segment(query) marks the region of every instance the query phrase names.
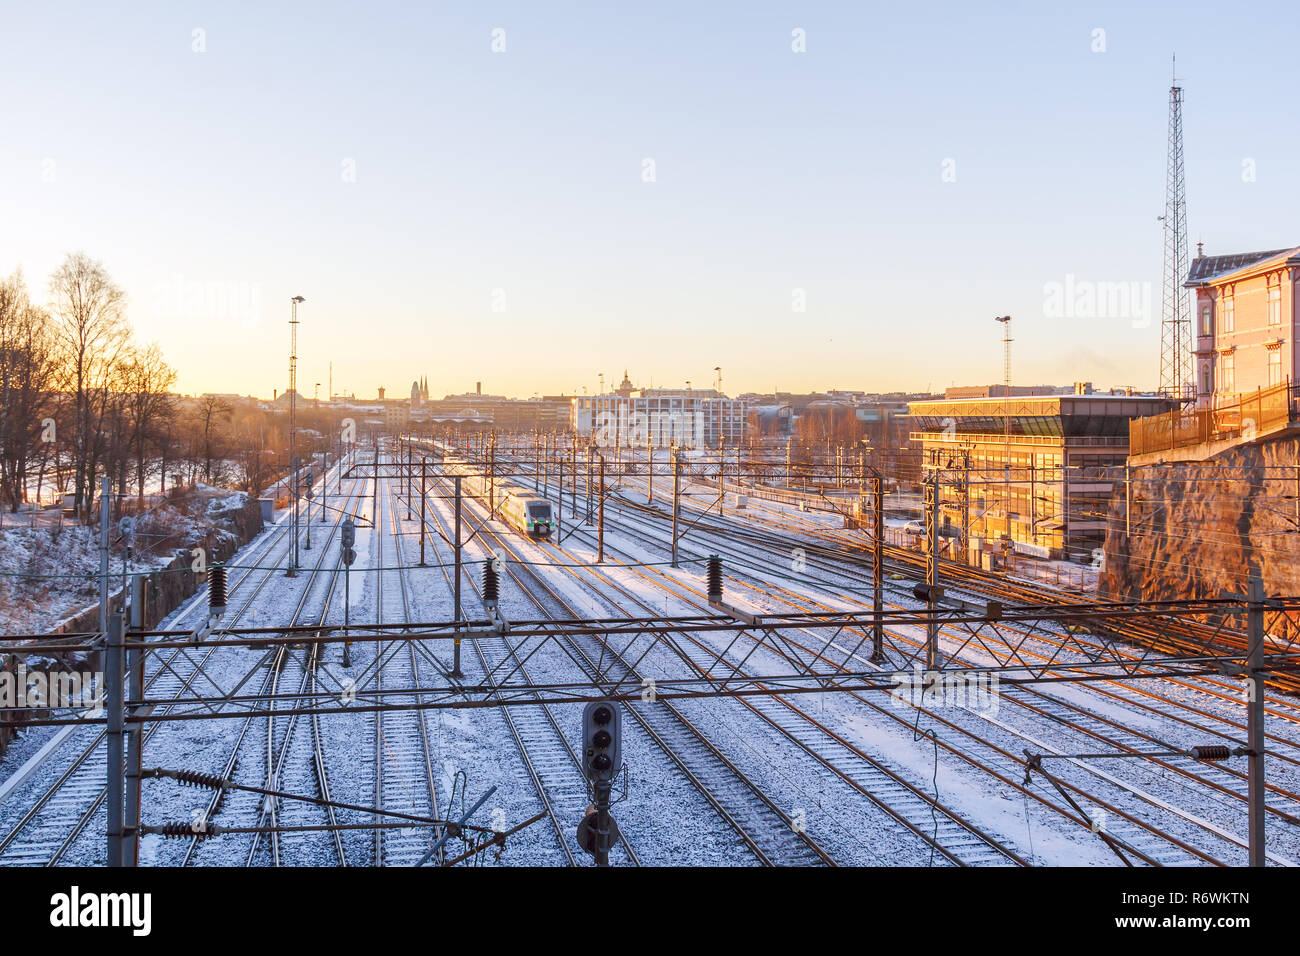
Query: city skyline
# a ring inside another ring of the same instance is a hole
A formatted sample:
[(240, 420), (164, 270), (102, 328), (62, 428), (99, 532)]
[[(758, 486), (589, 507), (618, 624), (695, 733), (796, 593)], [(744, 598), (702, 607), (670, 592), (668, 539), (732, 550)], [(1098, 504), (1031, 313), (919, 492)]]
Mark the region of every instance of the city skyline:
[[(1, 47), (14, 76), (42, 76), (42, 108), (14, 105), (0, 172), (10, 184), (5, 218), (25, 225), (0, 237), (0, 272), (22, 268), (37, 302), (65, 253), (85, 250), (122, 285), (139, 339), (160, 342), (183, 391), (267, 394), (287, 388), (288, 298), (300, 294), (300, 381), (327, 381), (360, 395), (398, 386), (407, 353), (451, 392), (472, 387), (459, 370), (493, 363), (492, 391), (521, 396), (578, 392), (636, 355), (660, 382), (681, 383), (723, 365), (730, 392), (840, 388), (916, 392), (1001, 380), (1000, 314), (1016, 317), (1013, 377), (1155, 388), (1158, 372), (1164, 142), (1171, 53), (1185, 85), (1190, 233), (1211, 255), (1295, 245), (1284, 223), (1300, 206), (1289, 187), (1298, 137), (1255, 90), (1285, 86), (1285, 58), (1298, 27), (1281, 17), (1263, 37), (1205, 5), (1179, 5), (1179, 16), (1102, 4), (1084, 14), (1005, 8), (980, 18), (940, 5), (943, 17), (824, 4), (807, 10), (768, 5), (743, 17), (685, 11), (663, 21), (635, 12), (544, 13), (508, 3), (484, 15), (465, 4), (434, 13), (327, 6), (309, 21), (250, 7), (224, 11), (144, 5), (129, 13), (87, 10), (67, 21), (40, 7), (18, 11)], [(1246, 63), (1226, 63), (1213, 51), (1237, 42), (1260, 52)], [(101, 137), (118, 148), (88, 151), (83, 143)], [(321, 73), (321, 59), (355, 67)]]

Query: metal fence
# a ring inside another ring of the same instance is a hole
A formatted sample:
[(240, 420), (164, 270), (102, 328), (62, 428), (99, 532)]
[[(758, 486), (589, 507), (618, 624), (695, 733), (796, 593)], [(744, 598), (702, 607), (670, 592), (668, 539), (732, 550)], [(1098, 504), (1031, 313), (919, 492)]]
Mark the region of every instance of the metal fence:
[(1139, 455), (1228, 439), (1243, 438), (1247, 440), (1287, 424), (1293, 418), (1292, 387), (1288, 381), (1277, 385), (1236, 396), (1235, 400), (1216, 404), (1207, 408), (1180, 409), (1130, 421), (1130, 455)]

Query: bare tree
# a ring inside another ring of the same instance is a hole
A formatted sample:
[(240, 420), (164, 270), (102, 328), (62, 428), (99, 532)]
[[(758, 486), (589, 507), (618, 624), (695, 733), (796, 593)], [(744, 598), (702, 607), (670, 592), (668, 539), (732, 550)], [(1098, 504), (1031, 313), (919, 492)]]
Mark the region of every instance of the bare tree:
[(148, 472), (149, 454), (151, 449), (157, 448), (165, 462), (170, 420), (174, 412), (173, 397), (168, 390), (176, 379), (176, 372), (165, 362), (158, 344), (152, 344), (142, 350), (134, 348), (123, 367), (123, 382), (129, 422), (129, 443), (134, 455), (135, 476), (138, 498), (143, 499)]
[(32, 458), (40, 457), (42, 474), (51, 443), (40, 439), (58, 437), (45, 428), (45, 420), (52, 407), (50, 388), (55, 369), (53, 345), (48, 318), (44, 312), (30, 303), (22, 274), (16, 271), (9, 279), (0, 282), (0, 457), (0, 499), (13, 512), (27, 498)]
[(130, 338), (130, 330), (123, 314), (125, 296), (100, 263), (81, 253), (72, 253), (53, 274), (50, 281), (51, 304), (56, 318), (55, 327), (67, 389), (70, 393), (75, 417), (72, 455), (74, 506), (85, 521), (89, 520), (94, 491), (93, 486), (103, 448), (100, 423), (108, 404), (113, 375)]
[(224, 455), (225, 438), (221, 427), (231, 421), (233, 409), (229, 401), (216, 395), (203, 395), (197, 402), (194, 412), (194, 459), (196, 464), (201, 462), (203, 481), (212, 483), (216, 470), (216, 461)]

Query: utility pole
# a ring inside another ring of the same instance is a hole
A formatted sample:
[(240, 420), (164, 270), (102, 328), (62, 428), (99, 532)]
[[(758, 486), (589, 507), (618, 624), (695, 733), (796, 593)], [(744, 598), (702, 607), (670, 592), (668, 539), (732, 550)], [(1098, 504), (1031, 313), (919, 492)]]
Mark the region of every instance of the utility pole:
[(647, 439), (647, 463), (648, 485), (648, 502), (653, 505), (654, 498), (653, 479), (654, 475), (653, 470), (654, 465), (653, 450), (653, 444), (649, 436)]
[(963, 543), (967, 552), (966, 559), (969, 563), (970, 547), (970, 520), (971, 516), (970, 499), (970, 454), (967, 450), (964, 454), (963, 475)]
[(927, 571), (926, 582), (928, 586), (927, 601), (928, 614), (926, 652), (926, 670), (935, 670), (939, 665), (938, 636), (938, 625), (935, 619), (936, 605), (935, 597), (939, 578), (939, 560), (938, 541), (939, 519), (939, 470), (933, 469), (926, 483), (925, 492), (927, 554)]
[(1259, 564), (1252, 563), (1248, 589), (1248, 661), (1249, 675), (1248, 728), (1249, 777), (1248, 786), (1249, 822), (1249, 866), (1262, 867), (1266, 865), (1265, 828), (1266, 795), (1265, 784), (1265, 691), (1263, 670), (1264, 662), (1264, 593)]
[(454, 514), (454, 540), (453, 545), (455, 572), (454, 601), (454, 619), (457, 625), (455, 630), (454, 649), (453, 676), (463, 677), (460, 666), (461, 642), (459, 624), (462, 619), (461, 584), (462, 570), (462, 545), (461, 534), (462, 512), (461, 476), (457, 474), (454, 478), (454, 493), (455, 497)]
[(296, 313), (298, 304), (306, 300), (301, 296), (293, 296), (291, 300), (291, 315), (290, 396), (290, 433), (289, 462), (292, 473), (293, 515), (293, 557), (286, 576), (296, 577), (299, 566), (299, 500), (298, 467), (296, 455), (296, 405), (297, 343), (298, 321)]
[(593, 447), (590, 443), (587, 448), (586, 487), (585, 491), (586, 499), (586, 510), (585, 521), (589, 523), (592, 519), (594, 502), (593, 501), (594, 471), (593, 473)]
[(562, 454), (558, 456), (557, 508), (556, 506), (557, 524), (557, 543), (562, 543), (563, 539), (563, 519), (564, 513), (563, 509), (564, 481), (564, 458)]
[(109, 613), (109, 558), (110, 536), (111, 479), (105, 475), (101, 480), (100, 570), (99, 578), (100, 604), (100, 632), (107, 632)]
[[(124, 866), (138, 867), (139, 853), (139, 827), (140, 823), (143, 729), (139, 720), (132, 722), (126, 730), (125, 800), (124, 823)], [(139, 705), (143, 698), (144, 657), (142, 649), (134, 648), (126, 652), (127, 686), (125, 702), (126, 713), (134, 717), (144, 716)], [(130, 626), (133, 637), (138, 642), (145, 625), (144, 609), (147, 581), (143, 575), (137, 575), (131, 580), (130, 613)]]
[(883, 580), (884, 558), (884, 534), (883, 477), (877, 473), (873, 478), (873, 564), (872, 571), (873, 593), (873, 642), (872, 661), (877, 663), (883, 661)]
[(489, 450), (489, 518), (495, 518), (495, 474), (496, 460), (497, 438), (495, 431), (491, 435)]
[(426, 511), (427, 479), (427, 459), (422, 454), (421, 465), (420, 502), (420, 566), (425, 566), (426, 562), (425, 552), (426, 544)]
[(605, 498), (605, 460), (603, 454), (599, 458), (599, 488), (598, 511), (598, 552), (597, 563), (603, 563), (604, 559)]
[(671, 565), (674, 569), (679, 566), (678, 559), (678, 552), (680, 500), (680, 461), (677, 448), (673, 447), (671, 453), (671, 459), (673, 479), (672, 504), (671, 551)]
[(1011, 416), (1010, 409), (1011, 387), (1011, 346), (1012, 340), (1010, 333), (1011, 315), (994, 318), (1004, 326), (1004, 394), (1003, 398), (1004, 412), (1004, 437), (1005, 533), (1007, 541), (1007, 548), (1011, 547), (1012, 532), (1011, 527)]
[(125, 862), (123, 831), (124, 827), (124, 710), (123, 619), (119, 612), (109, 616), (106, 632), (105, 677), (107, 704), (106, 750), (107, 866), (122, 867)]

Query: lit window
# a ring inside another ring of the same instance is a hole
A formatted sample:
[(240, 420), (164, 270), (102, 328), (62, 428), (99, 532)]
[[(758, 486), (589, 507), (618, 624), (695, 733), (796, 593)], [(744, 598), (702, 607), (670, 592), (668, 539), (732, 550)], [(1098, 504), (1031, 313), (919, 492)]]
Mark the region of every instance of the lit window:
[(1281, 289), (1280, 285), (1276, 285), (1269, 288), (1267, 301), (1268, 309), (1268, 325), (1277, 325), (1281, 323)]
[(1235, 391), (1235, 356), (1231, 353), (1220, 355), (1220, 373), (1221, 391), (1230, 393)]
[(1224, 299), (1223, 308), (1223, 329), (1226, 333), (1235, 331), (1235, 310), (1234, 299), (1231, 295)]
[(1282, 380), (1282, 374), (1281, 353), (1280, 349), (1274, 349), (1269, 351), (1268, 356), (1268, 381), (1270, 386), (1280, 384)]

